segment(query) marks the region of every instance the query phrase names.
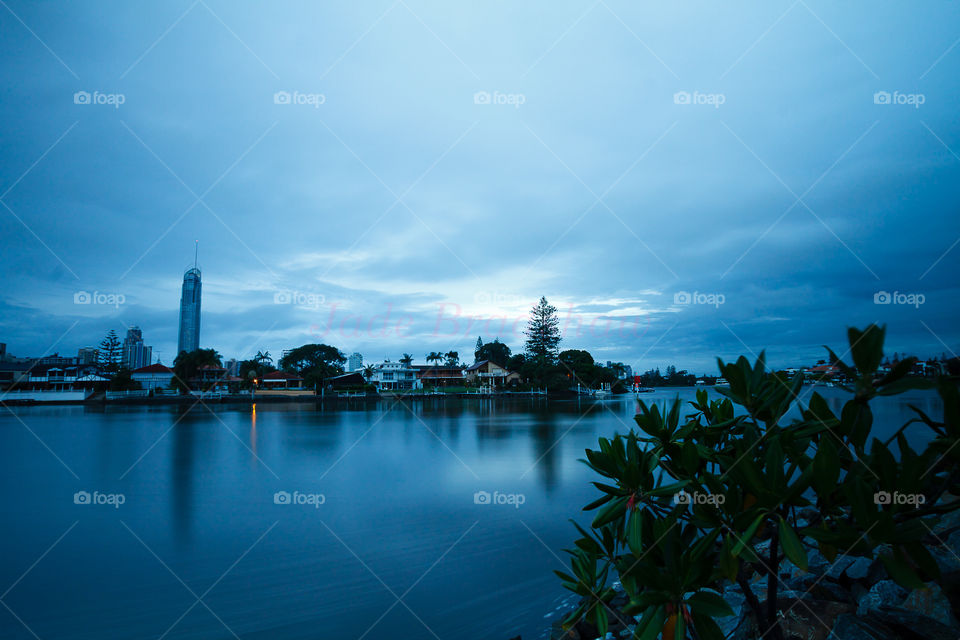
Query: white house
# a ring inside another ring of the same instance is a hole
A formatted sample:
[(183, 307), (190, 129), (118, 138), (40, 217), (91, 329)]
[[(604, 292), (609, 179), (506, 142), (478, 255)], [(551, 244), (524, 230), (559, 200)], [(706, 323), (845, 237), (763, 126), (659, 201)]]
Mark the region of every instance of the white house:
[(382, 363), (377, 364), (370, 382), (382, 390), (406, 390), (417, 389), (421, 387), (421, 383), (417, 375), (417, 371), (413, 367), (400, 362), (392, 362), (388, 360)]
[(136, 369), (131, 372), (131, 379), (140, 383), (143, 390), (168, 389), (174, 375), (173, 370), (161, 364), (157, 363)]

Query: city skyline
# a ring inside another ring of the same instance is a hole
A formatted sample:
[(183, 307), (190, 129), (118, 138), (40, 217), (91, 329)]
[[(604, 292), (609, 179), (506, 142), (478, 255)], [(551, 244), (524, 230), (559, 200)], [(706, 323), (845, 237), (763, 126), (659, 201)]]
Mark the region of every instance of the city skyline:
[[(0, 176), (0, 228), (7, 242), (0, 333), (15, 352), (36, 354), (98, 343), (107, 329), (140, 325), (165, 363), (175, 358), (179, 267), (188, 261), (189, 242), (203, 242), (207, 272), (201, 345), (238, 357), (319, 341), (375, 356), (471, 349), (477, 335), (521, 346), (518, 323), (541, 294), (557, 306), (569, 332), (563, 345), (643, 368), (659, 364), (713, 372), (716, 358), (766, 350), (771, 362), (792, 365), (823, 358), (822, 344), (844, 344), (844, 326), (887, 323), (889, 350), (933, 355), (960, 351), (957, 286), (960, 131), (949, 99), (958, 88), (960, 58), (950, 26), (960, 20), (957, 6), (842, 8), (809, 4), (766, 5), (735, 19), (706, 4), (699, 13), (613, 3), (584, 8), (531, 6), (497, 25), (477, 6), (454, 12), (386, 4), (344, 10), (342, 28), (304, 51), (295, 44), (323, 19), (322, 9), (304, 5), (293, 22), (264, 8), (150, 6), (135, 21), (126, 9), (105, 15), (92, 40), (72, 28), (84, 10), (68, 6), (55, 15), (14, 1), (9, 6), (33, 31), (5, 12), (6, 43), (31, 54), (3, 71), (12, 95), (0, 108), (19, 128), (10, 135)], [(480, 40), (461, 31), (461, 21), (485, 25), (496, 38)], [(276, 22), (292, 29), (289, 40), (266, 35)], [(784, 126), (783, 113), (804, 114)]]

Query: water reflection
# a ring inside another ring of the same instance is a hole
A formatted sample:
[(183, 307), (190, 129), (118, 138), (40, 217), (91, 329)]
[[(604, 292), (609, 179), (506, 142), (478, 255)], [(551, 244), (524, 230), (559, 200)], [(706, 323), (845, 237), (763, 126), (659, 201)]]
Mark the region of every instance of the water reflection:
[(171, 441), (170, 470), (170, 502), (172, 521), (172, 531), (174, 539), (180, 548), (187, 548), (192, 540), (192, 527), (194, 511), (194, 482), (198, 426), (191, 414), (192, 407), (179, 407), (170, 418), (175, 422), (170, 435)]

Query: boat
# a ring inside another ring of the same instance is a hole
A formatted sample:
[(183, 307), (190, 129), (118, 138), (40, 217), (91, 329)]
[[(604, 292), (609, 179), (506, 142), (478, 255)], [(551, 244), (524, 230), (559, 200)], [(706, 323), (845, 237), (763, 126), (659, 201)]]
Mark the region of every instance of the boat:
[(729, 384), (725, 378), (721, 377), (715, 380), (714, 385), (715, 386), (727, 385)]

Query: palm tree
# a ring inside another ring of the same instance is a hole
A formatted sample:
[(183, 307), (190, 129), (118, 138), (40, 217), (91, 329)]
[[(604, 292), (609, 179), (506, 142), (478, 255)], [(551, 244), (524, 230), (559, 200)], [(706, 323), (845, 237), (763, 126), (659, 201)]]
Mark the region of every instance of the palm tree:
[(450, 351), (443, 355), (446, 359), (446, 364), (452, 367), (457, 365), (459, 361), (459, 353), (456, 351)]
[(414, 359), (412, 355), (405, 352), (402, 357), (398, 361), (408, 367), (410, 366)]
[(368, 365), (363, 368), (363, 372), (362, 374), (365, 379), (369, 382), (373, 376), (375, 372), (375, 367), (372, 365)]
[(263, 352), (258, 350), (257, 354), (254, 356), (254, 360), (261, 364), (267, 363), (272, 365), (273, 359), (270, 355), (270, 351)]
[(425, 359), (429, 363), (434, 363), (443, 362), (444, 358), (443, 354), (433, 351), (428, 354)]

